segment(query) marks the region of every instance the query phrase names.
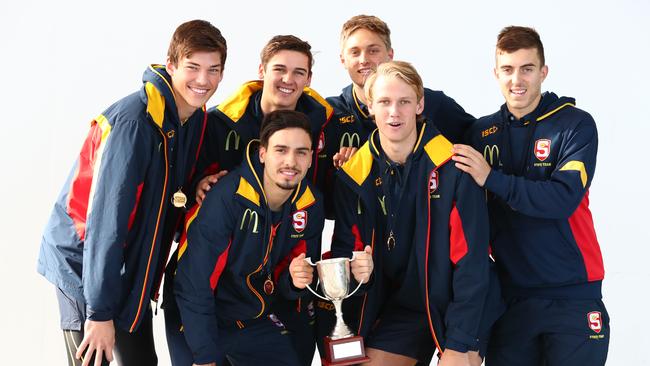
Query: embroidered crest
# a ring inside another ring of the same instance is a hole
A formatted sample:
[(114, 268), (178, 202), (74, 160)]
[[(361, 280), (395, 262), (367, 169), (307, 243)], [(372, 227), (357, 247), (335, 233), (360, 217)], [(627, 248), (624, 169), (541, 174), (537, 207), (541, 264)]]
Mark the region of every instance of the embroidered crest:
[(438, 177), (438, 173), (437, 170), (435, 170), (431, 172), (429, 183), (429, 193), (431, 194), (437, 190), (438, 188), (439, 181)]
[(307, 212), (303, 210), (299, 210), (301, 211), (296, 211), (293, 215), (293, 227), (295, 231), (299, 233), (303, 231), (306, 227), (307, 223)]
[(592, 311), (587, 314), (589, 328), (593, 330), (595, 333), (599, 333), (602, 329), (602, 322), (601, 313), (597, 311)]
[(535, 142), (534, 152), (536, 157), (539, 161), (543, 161), (547, 159), (550, 154), (551, 142), (551, 140), (547, 139), (540, 139)]

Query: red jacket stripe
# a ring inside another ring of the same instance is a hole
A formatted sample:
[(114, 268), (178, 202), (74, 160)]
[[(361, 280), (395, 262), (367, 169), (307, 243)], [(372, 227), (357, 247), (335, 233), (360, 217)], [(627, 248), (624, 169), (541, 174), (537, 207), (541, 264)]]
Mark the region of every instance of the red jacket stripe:
[(139, 184), (137, 188), (136, 195), (135, 203), (132, 211), (129, 217), (128, 226), (128, 230), (130, 230), (133, 224), (137, 210), (141, 195), (144, 183), (144, 182), (140, 184)]
[(468, 247), (463, 228), (461, 219), (455, 203), (454, 203), (451, 211), (449, 224), (450, 234), (450, 259), (454, 265), (458, 263), (468, 252)]
[(232, 239), (231, 239), (226, 249), (219, 257), (217, 261), (213, 272), (210, 277), (210, 283), (212, 290), (216, 289), (219, 279), (226, 265), (229, 251), (230, 247), (232, 243)]
[(589, 281), (603, 280), (604, 276), (604, 268), (602, 256), (596, 236), (593, 220), (589, 207), (588, 190), (574, 213), (569, 218), (569, 224), (578, 247), (583, 257), (584, 262), (588, 280)]
[(364, 243), (362, 242), (360, 233), (357, 225), (355, 224), (354, 224), (351, 229), (353, 234), (355, 238), (354, 249), (352, 250), (357, 251), (363, 251), (364, 249)]
[(70, 186), (70, 190), (68, 194), (67, 212), (73, 221), (79, 238), (83, 241), (85, 237), (85, 227), (87, 215), (88, 203), (93, 180), (95, 161), (97, 155), (97, 151), (100, 147), (102, 140), (102, 131), (98, 123), (93, 123), (79, 155), (78, 162), (78, 166)]

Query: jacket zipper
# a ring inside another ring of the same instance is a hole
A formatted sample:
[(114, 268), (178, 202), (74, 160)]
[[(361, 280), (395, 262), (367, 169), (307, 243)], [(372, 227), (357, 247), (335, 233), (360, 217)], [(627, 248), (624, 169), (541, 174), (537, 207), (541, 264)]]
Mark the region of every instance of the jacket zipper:
[(271, 250), (273, 246), (273, 241), (276, 234), (277, 229), (281, 223), (276, 224), (278, 225), (272, 225), (271, 228), (269, 241), (267, 245), (266, 252), (263, 261), (254, 272), (250, 273), (246, 278), (246, 282), (248, 287), (259, 300), (261, 303), (261, 310), (254, 318), (260, 317), (264, 312), (265, 308), (265, 304), (264, 300), (257, 290), (255, 290), (250, 281), (250, 277), (261, 271), (267, 262), (269, 258)]

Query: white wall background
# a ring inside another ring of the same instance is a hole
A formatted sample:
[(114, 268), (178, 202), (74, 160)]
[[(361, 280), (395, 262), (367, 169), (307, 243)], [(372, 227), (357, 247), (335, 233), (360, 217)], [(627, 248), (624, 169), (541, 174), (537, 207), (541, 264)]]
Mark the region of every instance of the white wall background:
[[(255, 78), (261, 47), (274, 34), (294, 34), (310, 42), (316, 54), (312, 86), (323, 95), (335, 95), (349, 80), (338, 61), (338, 36), (342, 22), (359, 13), (377, 14), (391, 25), (396, 58), (413, 62), (429, 87), (443, 90), (476, 116), (492, 113), (503, 101), (491, 73), (497, 32), (504, 26), (513, 24), (534, 26), (541, 34), (550, 71), (543, 89), (576, 97), (578, 106), (593, 114), (600, 132), (599, 162), (590, 197), (606, 267), (604, 295), (612, 320), (609, 365), (650, 365), (647, 306), (650, 277), (650, 227), (646, 189), (650, 146), (646, 146), (650, 129), (646, 109), (650, 100), (648, 62), (650, 58), (650, 4), (645, 0), (593, 1), (476, 1), (472, 2), (362, 1), (158, 1), (155, 6), (133, 1), (78, 1), (4, 1), (0, 7), (0, 110), (3, 115), (0, 127), (0, 233), (0, 364), (66, 364), (53, 287), (35, 272), (40, 236), (53, 203), (86, 134), (89, 121), (112, 102), (139, 88), (142, 72), (149, 63), (163, 63), (171, 34), (179, 23), (201, 17), (220, 27), (228, 41), (229, 51), (224, 80), (209, 105), (216, 104), (244, 81)], [(169, 363), (164, 343), (158, 345), (161, 366)], [(161, 315), (155, 318), (158, 340), (164, 341)]]

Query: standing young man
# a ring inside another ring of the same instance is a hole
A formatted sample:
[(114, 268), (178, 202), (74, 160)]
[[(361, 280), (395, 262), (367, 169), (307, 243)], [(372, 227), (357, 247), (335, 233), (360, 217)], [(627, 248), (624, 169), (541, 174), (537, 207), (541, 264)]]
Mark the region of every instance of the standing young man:
[(186, 190), (191, 181), (207, 118), (204, 105), (218, 88), (226, 58), (226, 42), (219, 30), (206, 21), (196, 20), (179, 25), (170, 42), (167, 65), (153, 65), (145, 70), (142, 89), (117, 102), (92, 121), (90, 130), (77, 161), (56, 203), (49, 222), (44, 232), (37, 270), (56, 286), (69, 364), (97, 365), (113, 360), (113, 350), (120, 365), (155, 365), (157, 361), (153, 339), (150, 299), (157, 301), (158, 290), (173, 237), (183, 213), (187, 196), (193, 193)]
[[(261, 62), (258, 69), (260, 80), (246, 82), (234, 93), (218, 106), (210, 110), (205, 142), (200, 155), (198, 171), (204, 175), (209, 174), (198, 183), (196, 197), (196, 201), (200, 204), (213, 183), (239, 164), (245, 156), (244, 151), (250, 141), (259, 138), (261, 124), (265, 115), (277, 110), (297, 110), (308, 116), (311, 140), (313, 142), (311, 166), (306, 178), (321, 188), (324, 180), (322, 175), (325, 156), (322, 136), (324, 127), (333, 114), (333, 110), (319, 94), (309, 87), (311, 81), (313, 58), (310, 44), (292, 35), (280, 35), (272, 38), (261, 51)], [(289, 330), (304, 363), (311, 364), (315, 348), (313, 340), (314, 312), (312, 301), (297, 301), (281, 299), (275, 303), (275, 311)], [(180, 321), (172, 296), (165, 296), (164, 302), (168, 343), (178, 345), (170, 347), (172, 358), (178, 364), (184, 364), (191, 357), (182, 336)], [(170, 281), (165, 284), (165, 294), (172, 294), (173, 290)], [(169, 265), (167, 274), (173, 274), (175, 263)]]
[[(353, 325), (365, 339), (370, 365), (414, 365), (418, 362), (427, 364), (438, 349), (441, 365), (480, 365), (481, 361), (476, 352), (486, 341), (489, 325), (499, 314), (498, 290), (492, 293), (491, 302), (487, 304), (490, 281), (490, 260), (488, 254), (488, 218), (483, 191), (469, 177), (450, 163), (452, 145), (432, 124), (423, 122), (424, 92), (420, 76), (409, 63), (392, 61), (381, 64), (366, 82), (365, 89), (369, 110), (374, 116), (377, 128), (365, 143), (337, 173), (335, 196), (336, 223), (332, 245), (332, 255), (337, 258), (371, 245), (374, 272), (361, 306), (357, 308), (359, 322)], [(366, 272), (352, 261), (356, 281), (362, 280), (358, 274)]]
[(226, 358), (234, 365), (301, 365), (298, 354), (280, 322), (272, 312), (273, 304), (279, 296), (294, 300), (307, 293), (305, 288), (313, 280), (313, 269), (305, 260), (306, 256), (317, 261), (320, 257), (320, 240), (324, 222), (324, 215), (320, 194), (304, 179), (312, 161), (311, 124), (303, 113), (286, 110), (278, 110), (265, 115), (259, 139), (249, 143), (243, 163), (213, 186), (200, 207), (196, 205), (188, 220), (187, 240), (181, 243), (176, 280), (176, 296), (183, 321), (185, 337), (192, 351), (194, 364), (221, 365)]
[[(350, 77), (352, 84), (344, 88), (340, 96), (327, 98), (328, 102), (334, 107), (336, 115), (328, 126), (325, 137), (329, 157), (339, 152), (349, 157), (350, 151), (340, 149), (344, 147), (358, 147), (362, 145), (376, 126), (368, 110), (368, 102), (364, 94), (364, 85), (367, 77), (379, 64), (392, 60), (394, 52), (392, 47), (389, 26), (376, 16), (358, 15), (349, 19), (342, 27), (340, 38), (341, 49), (340, 60)], [(441, 91), (436, 91), (424, 88), (424, 109), (422, 113), (428, 122), (432, 122), (445, 137), (454, 142), (460, 142), (464, 134), (475, 119), (451, 98), (447, 96)]]
[(537, 32), (531, 28), (513, 26), (502, 29), (497, 41), (495, 74), (506, 102), (497, 113), (479, 119), (468, 136), (472, 146), (456, 145), (454, 149), (456, 166), (471, 175), (478, 184), (489, 191), (492, 246), (508, 308), (505, 314), (495, 325), (487, 355), (487, 365), (604, 365), (607, 355), (609, 339), (609, 318), (601, 297), (601, 286), (604, 275), (603, 263), (588, 203), (588, 192), (595, 169), (597, 150), (597, 132), (594, 120), (589, 114), (575, 107), (575, 100), (548, 92), (541, 94), (541, 86), (548, 73), (542, 43)]

